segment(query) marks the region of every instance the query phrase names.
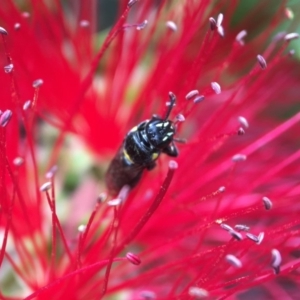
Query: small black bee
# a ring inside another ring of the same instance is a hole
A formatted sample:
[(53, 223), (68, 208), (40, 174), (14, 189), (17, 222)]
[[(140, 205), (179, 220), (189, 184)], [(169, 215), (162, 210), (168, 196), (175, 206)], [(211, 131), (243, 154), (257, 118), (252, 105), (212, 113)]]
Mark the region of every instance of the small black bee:
[(127, 185), (133, 188), (137, 184), (141, 177), (144, 170), (152, 170), (156, 165), (156, 161), (161, 153), (174, 157), (178, 156), (178, 151), (174, 143), (175, 125), (172, 121), (168, 120), (171, 111), (174, 106), (176, 99), (175, 95), (171, 92), (169, 93), (170, 101), (166, 115), (163, 119), (154, 114), (151, 120), (147, 120), (141, 123), (130, 130), (126, 136), (119, 150), (108, 168), (106, 175), (106, 183), (109, 190), (112, 194), (117, 194), (123, 186)]

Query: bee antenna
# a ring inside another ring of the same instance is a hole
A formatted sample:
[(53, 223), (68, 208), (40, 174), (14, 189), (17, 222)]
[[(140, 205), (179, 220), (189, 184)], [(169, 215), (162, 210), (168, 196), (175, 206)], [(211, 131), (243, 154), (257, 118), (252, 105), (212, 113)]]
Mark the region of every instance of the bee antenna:
[(170, 101), (168, 107), (168, 109), (164, 120), (167, 120), (169, 117), (173, 107), (174, 107), (176, 99), (176, 97), (174, 93), (170, 92), (169, 91), (169, 95)]

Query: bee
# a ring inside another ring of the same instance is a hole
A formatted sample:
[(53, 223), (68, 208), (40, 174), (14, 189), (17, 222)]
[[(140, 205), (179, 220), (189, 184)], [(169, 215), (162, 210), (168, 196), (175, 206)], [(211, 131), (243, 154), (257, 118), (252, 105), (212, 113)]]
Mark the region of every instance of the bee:
[(146, 120), (131, 129), (127, 134), (123, 142), (116, 155), (111, 162), (105, 177), (107, 187), (112, 194), (118, 194), (122, 187), (127, 185), (131, 188), (135, 187), (138, 183), (145, 169), (152, 170), (156, 165), (156, 161), (162, 152), (169, 156), (174, 157), (178, 156), (178, 150), (174, 144), (175, 124), (168, 119), (175, 104), (176, 98), (172, 92), (169, 92), (170, 102), (164, 119), (154, 114), (150, 120)]

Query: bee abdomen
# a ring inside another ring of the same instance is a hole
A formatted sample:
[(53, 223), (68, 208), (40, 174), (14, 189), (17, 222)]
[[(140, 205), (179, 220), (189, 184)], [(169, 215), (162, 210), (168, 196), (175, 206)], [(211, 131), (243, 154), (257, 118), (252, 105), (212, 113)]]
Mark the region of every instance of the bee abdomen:
[(106, 184), (110, 192), (115, 195), (120, 191), (123, 186), (127, 185), (131, 187), (131, 188), (135, 186), (139, 181), (142, 175), (144, 168), (145, 167), (133, 164), (129, 165), (126, 161), (126, 159), (123, 154), (123, 151), (121, 150), (112, 161), (106, 174)]

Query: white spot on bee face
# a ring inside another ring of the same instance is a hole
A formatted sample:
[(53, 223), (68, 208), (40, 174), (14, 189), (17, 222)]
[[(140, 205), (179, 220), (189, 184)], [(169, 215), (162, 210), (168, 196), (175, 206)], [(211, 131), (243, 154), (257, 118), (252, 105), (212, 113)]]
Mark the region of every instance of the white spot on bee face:
[(167, 136), (165, 136), (162, 141), (166, 141), (169, 137)]
[(157, 125), (156, 123), (156, 127), (162, 127), (164, 125), (162, 123), (158, 123)]
[(168, 132), (167, 135), (169, 136), (171, 136), (175, 133), (171, 132)]

